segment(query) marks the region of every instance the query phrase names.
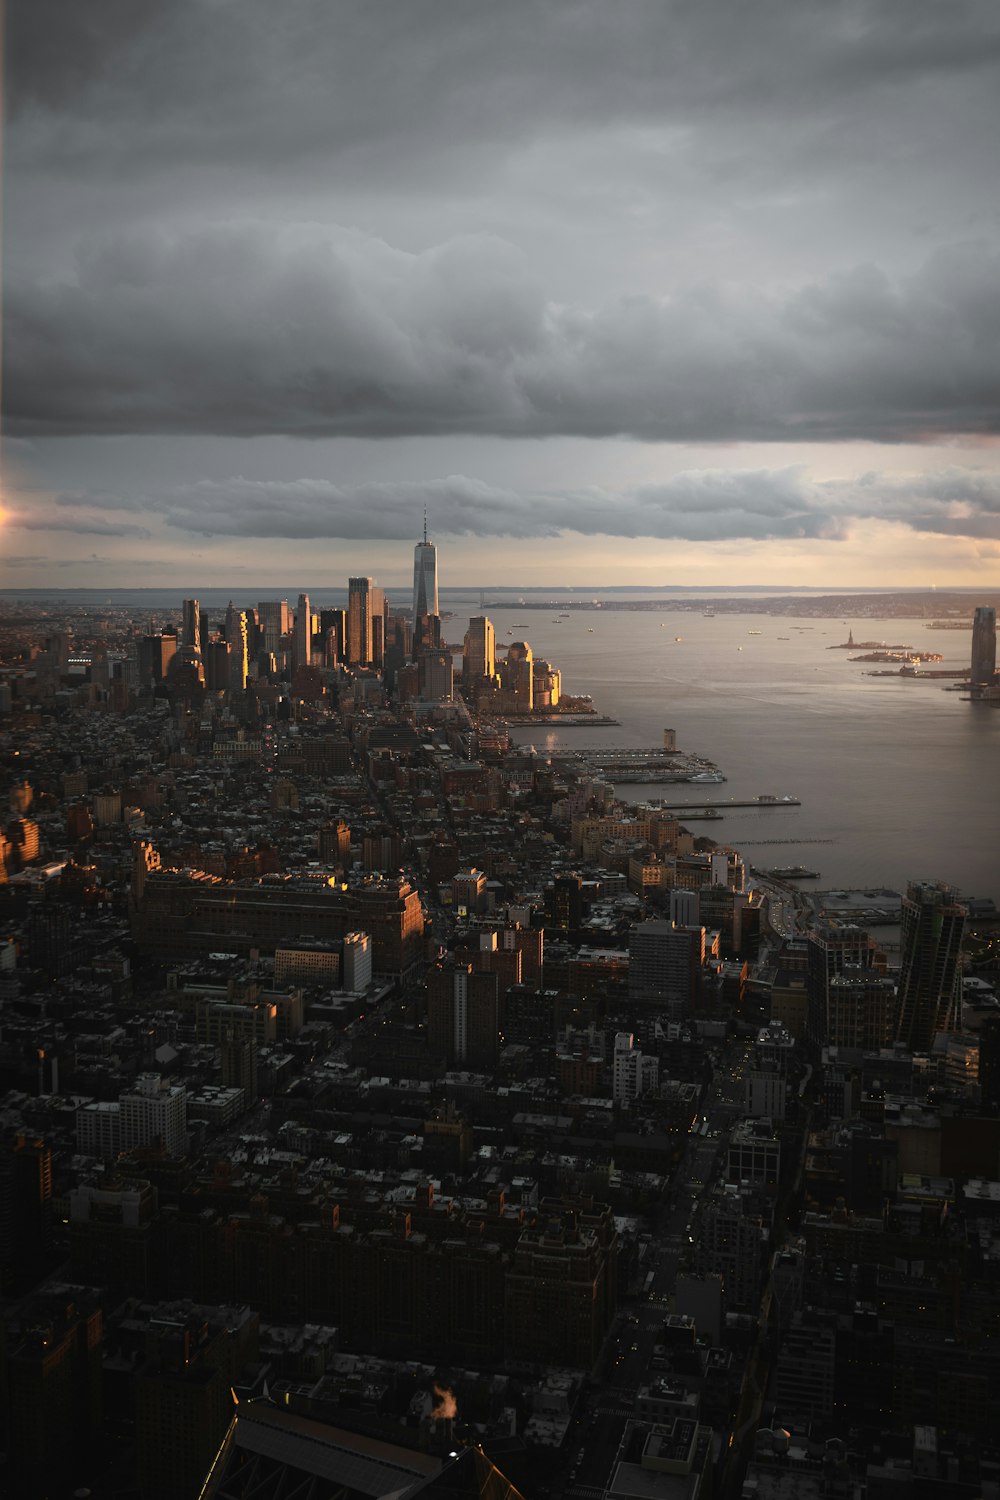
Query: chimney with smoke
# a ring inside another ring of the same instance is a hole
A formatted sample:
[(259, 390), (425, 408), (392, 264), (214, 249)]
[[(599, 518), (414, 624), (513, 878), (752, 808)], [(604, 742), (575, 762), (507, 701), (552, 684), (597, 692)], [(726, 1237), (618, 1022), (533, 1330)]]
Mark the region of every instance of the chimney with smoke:
[(431, 1407), (427, 1419), (429, 1446), (433, 1452), (450, 1452), (455, 1446), (454, 1426), (457, 1415), (457, 1402), (452, 1388), (443, 1382), (435, 1381), (432, 1386)]

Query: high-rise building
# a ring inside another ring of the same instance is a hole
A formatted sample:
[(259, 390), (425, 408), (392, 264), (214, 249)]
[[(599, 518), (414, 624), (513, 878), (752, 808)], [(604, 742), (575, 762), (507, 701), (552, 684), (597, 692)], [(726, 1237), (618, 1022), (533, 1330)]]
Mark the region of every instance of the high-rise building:
[(513, 696), (513, 705), (518, 712), (530, 712), (534, 706), (533, 689), (533, 650), (528, 642), (511, 642), (508, 647), (506, 659), (501, 674), (504, 680), (504, 685)]
[(320, 635), (323, 643), (324, 665), (332, 666), (346, 660), (346, 611), (339, 608), (328, 608), (320, 610)]
[(423, 616), (439, 616), (436, 546), (428, 541), (426, 515), (425, 511), (424, 522), (423, 540), (417, 543), (414, 550), (413, 617), (414, 625)]
[(813, 1058), (818, 1060), (823, 1047), (829, 1043), (833, 1026), (830, 987), (834, 977), (849, 968), (855, 977), (863, 970), (870, 970), (875, 974), (885, 974), (885, 958), (867, 929), (857, 925), (828, 923), (818, 926), (811, 931), (808, 938), (806, 988), (808, 996), (806, 1020), (806, 1040)]
[(616, 1309), (618, 1237), (610, 1207), (588, 1200), (545, 1200), (540, 1203), (537, 1218), (522, 1229), (505, 1283), (505, 1333), (509, 1359), (583, 1368), (589, 1368), (596, 1359)]
[(363, 993), (372, 981), (372, 948), (369, 934), (358, 931), (346, 933), (343, 942), (343, 989), (352, 993)]
[(499, 1048), (499, 1008), (497, 975), (486, 972), (475, 972), (470, 963), (452, 963), (429, 972), (427, 986), (428, 1012), (428, 1042), (432, 1054), (446, 1059), (450, 1066), (478, 1068), (495, 1066)]
[(230, 652), (229, 659), (229, 689), (234, 692), (241, 692), (245, 689), (248, 677), (249, 661), (249, 633), (247, 616), (244, 611), (236, 609), (230, 600), (227, 610), (225, 621), (225, 633)]
[(301, 593), (298, 598), (295, 618), (293, 640), (293, 669), (308, 667), (311, 663), (312, 617), (308, 595)]
[(52, 1247), (52, 1152), (44, 1141), (23, 1137), (0, 1143), (0, 1292), (7, 1297), (32, 1284), (48, 1268)]
[(291, 612), (287, 600), (278, 601), (259, 601), (258, 606), (258, 617), (263, 650), (268, 653), (277, 654), (283, 649), (282, 641), (291, 632)]
[(475, 691), (477, 685), (495, 675), (495, 629), (488, 616), (471, 617), (464, 641), (462, 677), (465, 689)]
[(385, 597), (382, 589), (374, 585), (371, 577), (353, 577), (348, 580), (347, 643), (347, 661), (349, 665), (362, 668), (382, 666), (385, 637), (384, 629)]
[(901, 959), (898, 998), (897, 1040), (904, 1042), (913, 1052), (930, 1050), (935, 1034), (953, 1029), (956, 1023), (961, 990), (961, 970), (960, 959), (966, 909), (958, 903), (954, 889), (941, 882), (914, 882), (909, 884), (901, 913)]
[(451, 652), (447, 650), (422, 652), (419, 661), (420, 695), (422, 700), (427, 702), (450, 701), (453, 695), (453, 665)]
[(654, 1008), (676, 1018), (690, 1013), (696, 997), (698, 981), (705, 954), (705, 930), (701, 927), (683, 927), (663, 919), (653, 919), (633, 926), (629, 939), (629, 1000), (645, 1009)]
[(535, 659), (532, 666), (532, 689), (533, 707), (537, 709), (549, 709), (557, 707), (561, 696), (561, 672), (544, 659)]
[(159, 1074), (147, 1073), (138, 1075), (133, 1089), (123, 1092), (119, 1097), (120, 1106), (121, 1146), (124, 1152), (138, 1146), (161, 1144), (170, 1155), (182, 1155), (187, 1149), (186, 1111), (187, 1095), (185, 1088), (162, 1081)]
[(165, 631), (160, 634), (150, 634), (141, 638), (138, 644), (138, 676), (141, 684), (160, 683), (166, 680), (170, 664), (178, 648), (178, 638), (175, 633)]
[(975, 609), (973, 621), (970, 685), (981, 686), (991, 683), (996, 670), (996, 611), (994, 607), (980, 606)]
[(840, 972), (832, 976), (827, 991), (827, 1044), (840, 1047), (858, 1047), (868, 1051), (875, 1051), (891, 1045), (895, 1033), (896, 1013), (896, 992), (891, 980), (868, 967), (845, 965)]
[(199, 655), (202, 647), (201, 614), (198, 599), (184, 599), (182, 606), (182, 622), (180, 646)]
[(622, 1032), (616, 1034), (613, 1061), (613, 1101), (620, 1106), (629, 1106), (640, 1096), (655, 1088), (658, 1081), (659, 1061), (656, 1056), (645, 1054), (636, 1046), (633, 1034)]
[(33, 1497), (86, 1493), (81, 1483), (95, 1462), (102, 1421), (102, 1317), (97, 1293), (85, 1287), (66, 1288), (39, 1294), (10, 1308), (0, 1340), (0, 1383), (4, 1387), (5, 1487), (10, 1495)]

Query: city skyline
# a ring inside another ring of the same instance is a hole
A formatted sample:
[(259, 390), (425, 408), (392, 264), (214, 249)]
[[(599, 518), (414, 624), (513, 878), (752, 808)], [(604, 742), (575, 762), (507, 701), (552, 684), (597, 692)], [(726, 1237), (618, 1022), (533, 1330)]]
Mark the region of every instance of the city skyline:
[(267, 583), (369, 573), (398, 588), (425, 507), (453, 578), (520, 583), (746, 585), (791, 579), (814, 588), (991, 584), (1000, 558), (995, 371), (998, 195), (993, 191), (1000, 22), (993, 7), (881, 4), (689, 8), (641, 3), (614, 17), (594, 2), (456, 15), (443, 5), (365, 7), (294, 0), (276, 28), (265, 4), (89, 5), (83, 15), (44, 0), (9, 14), (6, 38), (4, 487), (0, 587)]

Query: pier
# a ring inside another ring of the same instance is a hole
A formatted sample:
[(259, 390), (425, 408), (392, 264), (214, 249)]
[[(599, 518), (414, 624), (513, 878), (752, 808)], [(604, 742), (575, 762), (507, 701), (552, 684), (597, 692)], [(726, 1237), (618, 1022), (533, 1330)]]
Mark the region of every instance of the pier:
[(769, 809), (801, 806), (801, 800), (793, 797), (777, 799), (767, 798), (727, 799), (723, 801), (699, 800), (695, 802), (675, 802), (664, 799), (658, 799), (668, 811), (693, 811), (737, 809), (745, 808), (756, 809)]

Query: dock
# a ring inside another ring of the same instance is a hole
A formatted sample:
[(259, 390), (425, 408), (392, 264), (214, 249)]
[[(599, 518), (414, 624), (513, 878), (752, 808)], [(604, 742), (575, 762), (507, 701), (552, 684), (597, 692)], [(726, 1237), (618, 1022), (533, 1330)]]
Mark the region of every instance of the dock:
[(801, 800), (793, 797), (778, 799), (762, 798), (753, 798), (745, 800), (735, 799), (726, 799), (722, 801), (702, 800), (694, 802), (675, 802), (662, 799), (658, 799), (668, 811), (724, 811), (728, 809), (770, 809), (801, 806)]

